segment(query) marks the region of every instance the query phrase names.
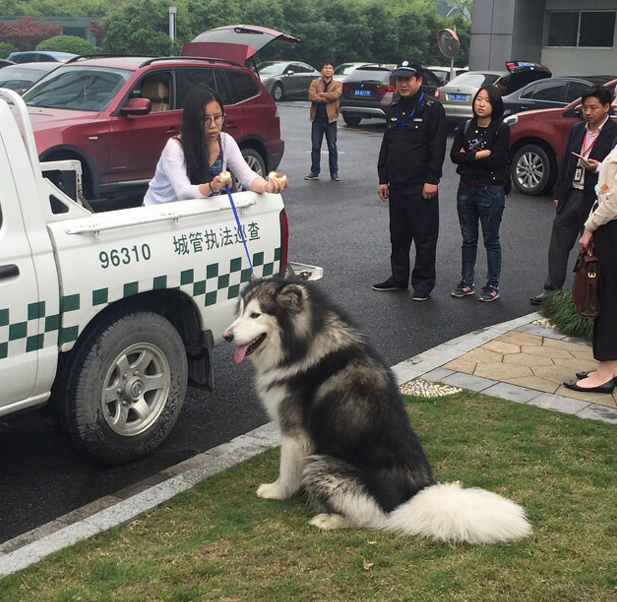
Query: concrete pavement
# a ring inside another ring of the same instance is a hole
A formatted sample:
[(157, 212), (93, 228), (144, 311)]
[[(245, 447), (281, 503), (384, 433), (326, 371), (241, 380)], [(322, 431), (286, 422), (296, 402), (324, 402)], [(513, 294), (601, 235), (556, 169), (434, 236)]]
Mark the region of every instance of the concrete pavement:
[[(515, 402), (533, 405), (586, 418), (617, 423), (617, 394), (579, 393), (567, 389), (561, 384), (580, 370), (592, 370), (596, 366), (588, 342), (568, 337), (548, 326), (539, 314), (533, 313), (526, 316), (464, 335), (397, 364), (393, 369), (402, 391), (429, 397), (444, 395), (462, 388), (476, 391)], [(130, 521), (207, 477), (279, 444), (276, 429), (270, 423), (163, 471), (151, 478), (68, 514), (0, 545), (0, 577), (10, 574), (40, 560), (51, 553), (114, 526)]]

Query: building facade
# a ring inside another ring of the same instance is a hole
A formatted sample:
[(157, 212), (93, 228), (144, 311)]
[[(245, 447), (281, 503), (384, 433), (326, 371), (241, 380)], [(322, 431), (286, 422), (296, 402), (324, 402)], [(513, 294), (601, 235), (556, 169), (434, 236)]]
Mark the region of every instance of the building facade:
[(473, 4), (469, 66), (471, 70), (503, 70), (505, 62), (511, 60), (526, 60), (542, 63), (550, 68), (554, 76), (567, 75), (608, 75), (617, 74), (617, 0), (474, 0)]

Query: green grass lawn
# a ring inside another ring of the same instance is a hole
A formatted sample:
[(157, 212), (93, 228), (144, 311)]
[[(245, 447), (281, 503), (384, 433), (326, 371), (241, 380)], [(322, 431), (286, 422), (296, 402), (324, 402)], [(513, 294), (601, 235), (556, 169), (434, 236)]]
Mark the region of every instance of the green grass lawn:
[(278, 450), (271, 450), (208, 479), (134, 521), (67, 548), (26, 569), (0, 580), (1, 602), (160, 601), (278, 602), (295, 601), (434, 601), (487, 602), (492, 601), (549, 602), (613, 601), (617, 600), (617, 425), (582, 419), (467, 392), (435, 400), (406, 398), (412, 423), (420, 435), (438, 481), (461, 480), (465, 486), (481, 486), (511, 498), (525, 507), (535, 531), (530, 538), (511, 545), (452, 546), (369, 530), (322, 532), (306, 524), (310, 517), (301, 496), (283, 502), (258, 499), (254, 491), (260, 483), (273, 481), (278, 471)]

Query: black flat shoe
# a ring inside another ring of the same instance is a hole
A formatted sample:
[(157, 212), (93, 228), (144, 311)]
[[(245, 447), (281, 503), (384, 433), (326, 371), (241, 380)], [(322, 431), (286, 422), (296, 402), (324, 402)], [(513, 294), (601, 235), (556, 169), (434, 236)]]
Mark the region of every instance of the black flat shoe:
[[(576, 372), (577, 379), (580, 380), (587, 378), (593, 371), (579, 371), (581, 372)], [(613, 380), (615, 381), (615, 377)]]
[(578, 380), (581, 380), (587, 378), (592, 371), (581, 371), (575, 373)]
[(583, 392), (591, 392), (604, 393), (611, 394), (615, 387), (615, 383), (613, 378), (611, 380), (603, 384), (596, 387), (588, 387), (590, 388), (581, 387), (576, 384), (577, 380), (568, 380), (563, 382), (563, 385), (567, 388), (574, 391)]

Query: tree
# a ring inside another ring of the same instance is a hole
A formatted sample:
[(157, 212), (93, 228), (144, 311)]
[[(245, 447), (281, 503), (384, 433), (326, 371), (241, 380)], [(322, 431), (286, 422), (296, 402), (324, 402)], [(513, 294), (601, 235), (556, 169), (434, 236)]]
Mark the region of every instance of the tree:
[(40, 42), (55, 35), (60, 35), (62, 30), (60, 25), (54, 26), (39, 22), (28, 16), (24, 16), (18, 20), (11, 22), (0, 22), (0, 41), (3, 41), (15, 44), (19, 50), (32, 50)]
[(6, 59), (12, 52), (16, 52), (18, 50), (16, 46), (7, 42), (0, 42), (0, 58)]
[[(190, 34), (185, 41), (190, 41), (199, 34), (207, 30), (220, 26), (243, 22), (248, 23), (255, 23), (255, 21), (249, 20), (245, 20), (241, 15), (240, 1), (236, 0), (228, 0), (224, 2), (220, 0), (186, 0), (186, 9), (188, 13), (189, 20)], [(265, 14), (272, 10), (276, 10), (274, 2), (274, 8), (270, 7)], [(257, 24), (263, 24), (258, 16)]]
[(111, 10), (103, 22), (105, 27), (105, 33), (102, 44), (104, 51), (125, 54), (167, 55), (176, 53), (179, 49), (181, 43), (191, 36), (190, 22), (185, 0), (173, 0), (177, 10), (177, 43), (172, 44), (169, 36), (168, 17), (168, 9), (170, 5), (169, 0), (127, 0)]
[(102, 16), (106, 13), (109, 0), (0, 0), (0, 14), (9, 15), (24, 15), (36, 17), (45, 16), (90, 16), (95, 17)]
[(105, 32), (105, 27), (101, 21), (89, 21), (88, 30), (92, 33), (94, 37), (96, 42), (96, 46), (100, 46)]
[(36, 46), (36, 50), (47, 51), (54, 51), (67, 52), (79, 55), (94, 54), (94, 48), (92, 44), (84, 39), (76, 36), (64, 35), (55, 36), (45, 40)]

